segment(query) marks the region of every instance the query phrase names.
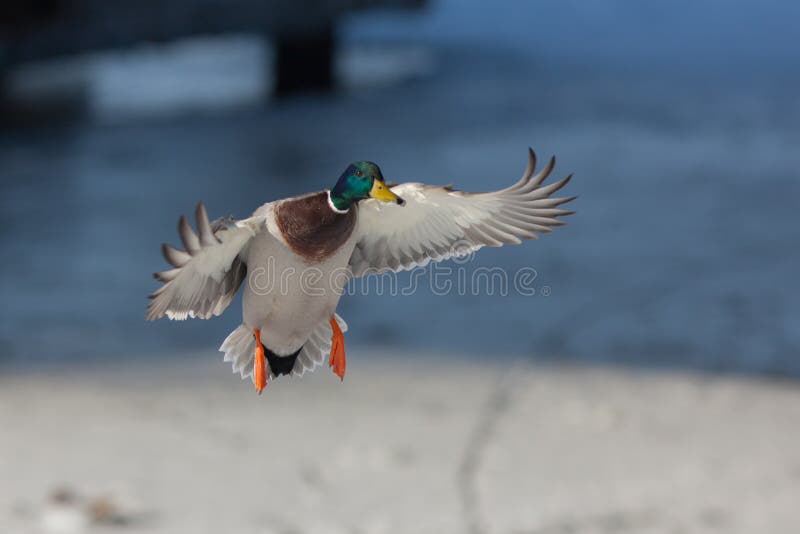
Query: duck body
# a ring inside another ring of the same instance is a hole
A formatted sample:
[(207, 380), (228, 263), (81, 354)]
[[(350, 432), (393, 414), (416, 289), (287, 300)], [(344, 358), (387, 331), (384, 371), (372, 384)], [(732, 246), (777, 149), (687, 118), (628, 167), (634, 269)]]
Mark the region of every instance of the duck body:
[(337, 213), (329, 206), (327, 190), (298, 197), (266, 204), (254, 212), (255, 217), (264, 216), (267, 231), (256, 235), (243, 255), (249, 271), (248, 281), (243, 290), (243, 323), (250, 329), (262, 329), (261, 340), (266, 349), (279, 356), (291, 356), (301, 349), (314, 330), (327, 323), (335, 311), (349, 275), (348, 264), (356, 244), (357, 206), (353, 206), (345, 213)]

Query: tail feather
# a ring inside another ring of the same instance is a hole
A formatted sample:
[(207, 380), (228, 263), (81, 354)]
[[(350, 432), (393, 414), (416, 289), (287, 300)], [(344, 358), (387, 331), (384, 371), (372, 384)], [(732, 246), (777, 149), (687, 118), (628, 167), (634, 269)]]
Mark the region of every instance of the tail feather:
[[(301, 376), (307, 371), (311, 371), (323, 363), (330, 353), (332, 332), (329, 322), (325, 320), (316, 327), (297, 355), (291, 369), (276, 369), (281, 375), (290, 373), (295, 376)], [(229, 334), (220, 347), (219, 351), (224, 353), (224, 362), (231, 362), (233, 372), (241, 374), (242, 380), (252, 376), (255, 342), (252, 330), (244, 325), (240, 325)], [(348, 327), (345, 321), (336, 313), (335, 318), (342, 332), (346, 332)], [(272, 369), (272, 359), (267, 364), (269, 377), (274, 379), (275, 375)]]
[(246, 379), (252, 375), (255, 344), (255, 340), (252, 331), (244, 325), (241, 325), (231, 332), (223, 342), (219, 350), (225, 353), (224, 361), (232, 363), (233, 372), (241, 374), (242, 379)]
[[(307, 371), (312, 371), (317, 367), (325, 362), (330, 353), (331, 348), (332, 330), (328, 320), (323, 320), (315, 329), (304, 345), (295, 363), (292, 374), (296, 376), (301, 376)], [(342, 332), (346, 332), (348, 328), (347, 323), (337, 314), (333, 314)]]

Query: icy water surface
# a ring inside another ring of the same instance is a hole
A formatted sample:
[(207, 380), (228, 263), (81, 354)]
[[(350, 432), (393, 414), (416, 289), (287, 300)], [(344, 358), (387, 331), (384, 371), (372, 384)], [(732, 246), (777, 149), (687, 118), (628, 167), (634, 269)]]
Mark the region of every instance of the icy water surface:
[[(524, 268), (535, 268), (534, 295), (437, 293), (424, 283), (410, 296), (345, 296), (339, 310), (352, 327), (346, 338), (352, 347), (385, 344), (406, 348), (442, 348), (467, 357), (549, 357), (800, 374), (800, 310), (796, 280), (800, 259), (797, 207), (800, 196), (800, 80), (785, 49), (768, 66), (743, 54), (743, 68), (684, 67), (678, 62), (622, 61), (625, 40), (582, 63), (576, 50), (569, 61), (547, 56), (547, 49), (516, 41), (512, 30), (510, 40), (493, 48), (463, 42), (427, 43), (435, 68), (424, 58), (420, 76), (398, 83), (355, 87), (336, 96), (300, 97), (264, 106), (250, 104), (212, 113), (184, 113), (120, 121), (87, 121), (75, 125), (4, 132), (1, 143), (0, 249), (3, 253), (0, 313), (0, 357), (7, 362), (65, 362), (74, 357), (141, 357), (216, 345), (240, 322), (238, 299), (223, 317), (208, 321), (145, 323), (145, 296), (158, 285), (148, 274), (165, 266), (158, 249), (161, 241), (178, 242), (175, 227), (178, 215), (205, 201), (211, 215), (246, 216), (262, 202), (332, 185), (349, 160), (368, 159), (378, 162), (388, 180), (454, 183), (460, 188), (479, 190), (503, 187), (519, 177), (530, 145), (542, 156), (558, 155), (555, 175), (576, 174), (566, 193), (580, 195), (567, 226), (524, 246), (485, 249), (463, 267), (468, 277), (479, 267), (499, 267), (512, 275)], [(685, 51), (667, 48), (659, 54), (674, 59)], [(353, 348), (353, 361), (369, 355)]]

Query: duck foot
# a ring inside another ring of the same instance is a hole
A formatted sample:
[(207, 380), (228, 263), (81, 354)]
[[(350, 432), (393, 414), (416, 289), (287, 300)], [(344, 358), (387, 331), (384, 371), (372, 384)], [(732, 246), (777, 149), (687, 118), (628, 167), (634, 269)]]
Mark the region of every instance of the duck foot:
[(267, 384), (266, 366), (264, 348), (260, 339), (260, 329), (256, 328), (254, 330), (255, 343), (254, 358), (253, 380), (254, 386), (259, 395), (260, 395)]
[(332, 330), (332, 334), (330, 355), (328, 363), (334, 373), (342, 380), (343, 380), (346, 368), (346, 363), (343, 334), (334, 316), (330, 318), (330, 323)]

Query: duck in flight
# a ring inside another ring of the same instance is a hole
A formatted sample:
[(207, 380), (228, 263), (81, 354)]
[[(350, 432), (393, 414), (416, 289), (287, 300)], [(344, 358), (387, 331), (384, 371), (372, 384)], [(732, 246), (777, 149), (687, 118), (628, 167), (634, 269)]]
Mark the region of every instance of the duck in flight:
[(325, 361), (342, 380), (346, 367), (343, 333), (348, 326), (335, 311), (347, 279), (374, 273), (405, 270), (487, 247), (525, 241), (565, 223), (557, 218), (574, 212), (558, 208), (576, 197), (552, 197), (572, 176), (544, 185), (556, 162), (554, 157), (535, 175), (536, 157), (530, 148), (527, 166), (521, 178), (510, 186), (497, 191), (473, 193), (413, 182), (388, 186), (377, 164), (362, 160), (349, 165), (331, 189), (269, 202), (257, 208), (251, 217), (242, 220), (220, 219), (210, 223), (203, 203), (195, 208), (196, 233), (183, 215), (177, 227), (184, 249), (162, 244), (163, 255), (173, 267), (153, 275), (163, 284), (150, 296), (145, 317), (152, 320), (165, 316), (174, 320), (220, 316), (243, 284), (242, 324), (227, 336), (219, 349), (243, 379), (251, 376), (256, 390), (261, 393), (269, 380), (286, 373), (301, 376)]

